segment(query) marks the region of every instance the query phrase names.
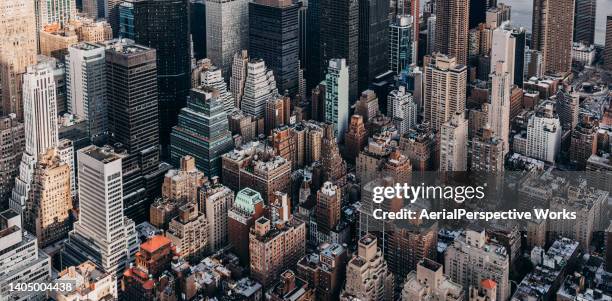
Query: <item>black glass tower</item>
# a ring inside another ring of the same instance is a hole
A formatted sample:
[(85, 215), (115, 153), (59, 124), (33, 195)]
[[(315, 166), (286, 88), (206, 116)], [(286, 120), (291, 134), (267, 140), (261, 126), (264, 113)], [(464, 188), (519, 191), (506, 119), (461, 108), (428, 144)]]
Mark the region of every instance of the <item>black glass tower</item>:
[(360, 0), (359, 7), (359, 78), (358, 90), (362, 91), (368, 88), (368, 84), (377, 76), (389, 71), (389, 17), (390, 1), (386, 0)]
[(186, 100), (191, 84), (191, 73), (189, 13), (189, 0), (136, 0), (134, 4), (134, 23), (135, 39), (137, 43), (156, 49), (157, 55), (157, 73), (159, 97), (160, 139), (162, 147), (162, 156), (167, 157), (167, 149), (169, 142), (169, 137), (172, 126), (176, 125), (178, 114), (181, 108), (185, 106)]
[(279, 92), (283, 93), (287, 91), (292, 95), (298, 92), (299, 49), (299, 29), (298, 14), (301, 4), (290, 0), (254, 0), (249, 3), (249, 49), (251, 57), (263, 59), (268, 67), (273, 71)]
[(346, 59), (349, 70), (349, 100), (350, 104), (355, 103), (358, 95), (358, 83), (359, 21), (359, 0), (320, 0), (320, 55), (321, 61), (320, 66), (320, 78), (324, 78), (330, 60), (336, 58), (342, 58)]
[(193, 55), (196, 60), (206, 58), (206, 24), (205, 20), (206, 15), (205, 6), (204, 0), (191, 0), (190, 5), (190, 22), (191, 38), (193, 45)]

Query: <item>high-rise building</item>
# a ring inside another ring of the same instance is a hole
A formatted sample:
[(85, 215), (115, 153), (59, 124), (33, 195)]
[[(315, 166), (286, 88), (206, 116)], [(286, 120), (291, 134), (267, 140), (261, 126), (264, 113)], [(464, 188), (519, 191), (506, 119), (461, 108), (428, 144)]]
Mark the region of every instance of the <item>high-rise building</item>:
[(298, 14), (300, 7), (300, 3), (290, 0), (254, 0), (249, 3), (249, 10), (248, 14), (249, 24), (249, 50), (252, 57), (263, 59), (274, 74), (278, 90), (282, 93), (288, 91), (290, 95), (294, 95), (298, 92), (299, 50), (299, 37)]
[(580, 96), (576, 91), (569, 92), (562, 88), (557, 91), (557, 94), (552, 98), (556, 98), (556, 113), (558, 114), (561, 125), (563, 129), (571, 130), (575, 129), (579, 122), (580, 108)]
[(348, 127), (349, 111), (351, 71), (345, 59), (330, 59), (325, 84), (325, 121), (333, 125), (334, 135), (338, 141), (343, 141), (343, 135)]
[(403, 72), (408, 72), (409, 66), (415, 61), (414, 58), (416, 51), (415, 46), (416, 44), (413, 35), (413, 20), (411, 16), (402, 15), (398, 17), (389, 24), (389, 69), (399, 75)]
[(427, 123), (424, 124), (418, 124), (414, 129), (410, 129), (408, 133), (400, 137), (400, 149), (411, 161), (415, 171), (429, 171), (433, 169), (435, 160), (437, 160), (437, 148), (436, 135)]
[(428, 300), (451, 301), (460, 301), (465, 300), (462, 285), (452, 281), (448, 276), (443, 274), (443, 265), (429, 259), (424, 259), (417, 264), (416, 271), (411, 271), (407, 276), (402, 291), (402, 300), (407, 301), (423, 301)]
[(196, 167), (210, 177), (219, 176), (221, 171), (221, 155), (231, 150), (233, 146), (226, 113), (224, 110), (223, 103), (217, 98), (216, 91), (202, 85), (201, 87), (192, 89), (186, 108), (182, 109), (178, 119), (178, 124), (173, 128), (171, 136), (170, 155), (173, 165), (178, 166), (181, 157), (188, 155), (192, 155), (196, 160)]
[(244, 89), (248, 72), (248, 68), (249, 58), (247, 50), (242, 50), (235, 53), (233, 57), (230, 82), (230, 90), (234, 98), (235, 104), (234, 103), (235, 108), (241, 108), (242, 99), (244, 94)]
[(342, 58), (346, 61), (343, 65), (348, 66), (349, 71), (347, 74), (348, 99), (351, 104), (355, 101), (358, 95), (358, 77), (359, 69), (358, 64), (359, 56), (358, 52), (359, 38), (359, 0), (320, 0), (320, 31), (319, 35), (320, 41), (320, 76), (324, 77), (329, 65), (335, 59)]
[(388, 96), (387, 112), (387, 116), (391, 117), (399, 134), (402, 135), (407, 133), (409, 129), (414, 127), (417, 123), (417, 113), (418, 109), (416, 104), (413, 100), (412, 94), (407, 92), (405, 86), (399, 86), (399, 89), (391, 91)]
[(253, 226), (256, 220), (264, 214), (264, 203), (260, 193), (250, 188), (244, 188), (237, 193), (235, 201), (232, 206), (228, 211), (227, 215), (228, 223), (228, 239), (233, 248), (233, 250), (239, 258), (241, 263), (245, 265), (249, 264), (249, 231)]
[(325, 235), (329, 235), (330, 231), (335, 229), (336, 226), (340, 220), (340, 213), (342, 197), (342, 194), (338, 186), (335, 185), (331, 182), (324, 182), (321, 189), (317, 191), (316, 215), (317, 231), (321, 232)]
[(218, 182), (219, 178), (213, 178), (211, 183), (209, 183), (200, 189), (200, 205), (201, 211), (205, 212), (208, 225), (208, 235), (209, 251), (216, 252), (227, 246), (229, 242), (228, 233), (228, 211), (232, 206), (234, 202), (234, 193), (232, 190)]
[[(497, 3), (497, 0), (470, 0), (469, 3), (469, 25), (468, 23), (470, 29), (477, 27), (478, 25), (487, 21), (487, 11), (490, 9), (495, 7)], [(436, 3), (438, 8), (440, 4)]]
[(394, 276), (388, 269), (387, 263), (383, 257), (382, 249), (378, 246), (376, 237), (370, 234), (368, 234), (359, 239), (357, 253), (349, 260), (346, 270), (346, 286), (339, 300), (354, 300), (351, 298), (356, 298), (360, 300), (393, 300)]
[(244, 85), (244, 88), (240, 104), (240, 108), (244, 113), (252, 116), (257, 119), (261, 119), (265, 117), (266, 103), (274, 97), (278, 96), (278, 91), (273, 71), (267, 68), (265, 62), (260, 59), (253, 59), (247, 63), (247, 73)]
[(15, 300), (42, 300), (47, 297), (44, 292), (37, 291), (25, 292), (10, 291), (11, 284), (20, 283), (46, 283), (52, 280), (51, 277), (52, 270), (51, 265), (51, 258), (45, 253), (38, 248), (36, 237), (23, 229), (21, 215), (12, 209), (0, 212), (0, 296)]
[(338, 300), (344, 278), (347, 258), (347, 248), (339, 244), (336, 243), (328, 245), (317, 254), (308, 254), (297, 263), (297, 274), (310, 283), (315, 290), (316, 300), (327, 301)]
[(510, 86), (514, 82), (515, 70), (515, 55), (517, 39), (511, 30), (506, 30), (501, 26), (494, 30), (493, 29), (492, 37), (492, 41), (490, 57), (490, 64), (492, 71), (497, 68), (496, 64), (499, 62), (504, 62), (503, 70), (497, 71), (498, 73), (503, 72), (509, 73)]
[(23, 76), (28, 66), (36, 63), (37, 46), (35, 8), (34, 1), (22, 1), (16, 2), (12, 0), (2, 0), (0, 3), (0, 17), (3, 21), (0, 27), (0, 79), (2, 90), (2, 115), (7, 115), (11, 113), (15, 113), (18, 121), (24, 121), (23, 102)]
[(503, 141), (504, 151), (504, 157), (509, 151), (510, 118), (510, 101), (512, 82), (510, 73), (507, 68), (508, 64), (503, 61), (495, 61), (493, 71), (490, 75), (491, 82), (490, 107), (488, 116), (489, 118), (489, 124), (496, 135)]
[[(300, 21), (300, 25), (305, 26), (307, 51), (305, 53), (305, 60), (300, 55), (301, 65), (306, 68), (305, 78), (307, 85), (307, 91), (312, 89), (322, 80), (321, 63), (320, 30), (321, 21), (320, 17), (321, 11), (321, 0), (302, 1), (302, 8), (306, 10), (306, 15), (305, 22)], [(306, 49), (301, 44), (300, 48)]]
[(4, 152), (0, 152), (0, 199), (2, 203), (2, 208), (6, 208), (8, 204), (6, 201), (10, 198), (12, 189), (15, 183), (15, 179), (19, 172), (19, 167), (22, 156), (25, 149), (25, 133), (23, 123), (18, 122), (15, 114), (10, 114), (0, 118), (0, 145), (2, 145), (6, 148)]
[(198, 188), (202, 186), (205, 182), (207, 180), (203, 172), (197, 169), (195, 158), (189, 155), (180, 158), (180, 169), (171, 169), (165, 174), (162, 189), (162, 197), (168, 199), (178, 202), (196, 202), (198, 195)]
[(527, 136), (526, 155), (533, 158), (547, 162), (554, 162), (559, 152), (561, 143), (562, 130), (559, 117), (553, 113), (552, 104), (548, 104), (542, 108), (539, 108), (537, 112), (529, 119), (527, 127)]
[(497, 136), (491, 128), (484, 128), (473, 137), (471, 147), (471, 163), (470, 170), (473, 172), (484, 172), (488, 174), (497, 174), (503, 172), (504, 168), (503, 141)]
[(233, 95), (228, 91), (227, 84), (222, 74), (221, 70), (215, 66), (211, 66), (211, 67), (203, 71), (200, 75), (200, 82), (193, 89), (201, 85), (213, 88), (217, 91), (219, 100), (223, 103), (224, 110), (228, 114), (235, 109), (235, 101)]
[(424, 84), (424, 113), (425, 121), (430, 121), (433, 131), (439, 131), (441, 126), (451, 118), (455, 112), (459, 112), (463, 113), (465, 109), (467, 74), (467, 67), (458, 63), (458, 59), (440, 54), (436, 54), (432, 57), (425, 57), (431, 61), (425, 65)]
[(140, 0), (134, 3), (134, 21), (135, 41), (139, 44), (155, 49), (157, 62), (158, 98), (159, 142), (161, 144), (164, 157), (169, 157), (168, 147), (170, 140), (170, 134), (172, 127), (176, 124), (179, 111), (184, 106), (191, 87), (191, 63), (189, 29), (189, 0)]
[(597, 152), (597, 139), (598, 123), (589, 116), (583, 115), (581, 122), (572, 130), (570, 139), (570, 149), (569, 154), (571, 163), (576, 164), (577, 170), (585, 170), (589, 158)]
[(582, 42), (591, 45), (594, 43), (595, 31), (595, 24), (597, 4), (597, 0), (575, 0), (574, 28), (573, 37), (573, 42)]
[(532, 39), (530, 47), (543, 53), (542, 66), (543, 73), (554, 74), (562, 74), (571, 72), (571, 53), (573, 42), (574, 16), (574, 0), (563, 0), (559, 1), (545, 0), (534, 0), (533, 5)]
[(347, 169), (346, 163), (341, 156), (340, 153), (337, 140), (335, 137), (332, 124), (327, 123), (323, 125), (321, 141), (321, 155), (320, 157), (322, 173), (322, 179), (317, 179), (320, 186), (324, 181), (329, 181), (343, 188), (346, 183)]
[(19, 177), (15, 179), (15, 184), (9, 206), (19, 213), (25, 208), (29, 194), (30, 186), (32, 182), (32, 174), (37, 161), (40, 155), (46, 152), (49, 148), (54, 148), (58, 146), (58, 130), (55, 81), (53, 77), (52, 70), (47, 64), (42, 63), (28, 67), (28, 71), (23, 76), (23, 86), (25, 145), (25, 151), (21, 159)]
[(119, 12), (119, 30), (118, 37), (123, 38), (135, 40), (134, 19), (134, 8), (133, 1), (123, 1), (119, 6), (118, 10)]
[(605, 44), (604, 55), (604, 67), (609, 70), (612, 70), (612, 15), (608, 15), (606, 18)]
[(220, 67), (223, 73), (227, 77), (233, 74), (232, 63), (236, 54), (249, 47), (249, 7), (248, 0), (206, 0), (205, 4), (206, 8), (206, 48), (207, 57), (210, 58), (213, 64)]
[(250, 229), (249, 240), (250, 264), (251, 276), (265, 286), (272, 284), (281, 272), (295, 265), (305, 254), (306, 228), (304, 223), (295, 219), (291, 219), (287, 222), (273, 222), (267, 218), (261, 217), (255, 221), (254, 227)]
[(156, 57), (159, 53), (155, 50), (141, 45), (135, 44), (130, 40), (110, 40), (105, 46), (106, 71), (108, 110), (108, 122), (109, 134), (111, 143), (119, 143), (132, 155), (137, 155), (141, 157), (141, 167), (146, 174), (159, 166), (159, 131), (157, 85), (156, 75), (157, 68)]
[[(441, 53), (454, 58), (459, 65), (467, 65), (468, 42), (469, 20), (469, 3), (472, 1), (464, 0), (440, 0), (436, 2), (436, 16), (435, 45), (434, 50)], [(486, 9), (485, 7), (479, 7), (479, 9)]]
[(195, 60), (200, 60), (206, 58), (206, 4), (205, 0), (190, 0), (190, 33), (193, 47), (193, 51), (192, 55)]
[(444, 266), (445, 268), (444, 274), (451, 279), (465, 288), (469, 288), (470, 285), (476, 285), (485, 279), (493, 279), (498, 285), (496, 300), (507, 300), (510, 294), (509, 271), (509, 261), (507, 252), (503, 246), (492, 243), (487, 243), (484, 229), (468, 229), (465, 233), (461, 235), (446, 249)]
[(108, 119), (107, 98), (105, 48), (100, 45), (89, 43), (81, 43), (69, 47), (66, 59), (66, 82), (68, 111), (72, 114), (81, 118), (87, 121), (90, 140), (96, 143), (104, 143), (108, 130)]
[(209, 242), (208, 231), (209, 227), (206, 215), (200, 211), (195, 203), (187, 203), (179, 207), (178, 211), (178, 215), (171, 220), (168, 226), (168, 230), (165, 237), (170, 240), (175, 247), (177, 252), (182, 259), (195, 260), (199, 260), (209, 250)]
[(359, 33), (358, 46), (359, 44), (358, 57), (358, 70), (353, 69), (351, 72), (358, 72), (358, 87), (359, 91), (367, 89), (370, 82), (378, 76), (388, 71), (389, 61), (389, 0), (359, 0)]
[(74, 225), (74, 230), (70, 232), (69, 236), (61, 255), (63, 265), (76, 265), (87, 259), (91, 260), (105, 272), (110, 273), (120, 272), (136, 251), (137, 241), (134, 222), (123, 215), (123, 189), (122, 156), (115, 153), (109, 148), (100, 148), (93, 145), (79, 150), (77, 154), (79, 195), (79, 219)]
[(271, 135), (272, 131), (284, 125), (290, 125), (290, 113), (291, 100), (289, 96), (279, 96), (266, 101), (265, 121), (265, 135)]
[(32, 183), (30, 187), (30, 196), (24, 211), (24, 228), (37, 236), (39, 247), (43, 248), (66, 237), (70, 228), (69, 216), (72, 209), (73, 209), (71, 187), (71, 166), (62, 161), (56, 149), (50, 149), (40, 157), (33, 172)]
[(104, 2), (106, 6), (105, 11), (105, 18), (110, 24), (112, 28), (113, 32), (113, 36), (118, 36), (120, 29), (120, 16), (119, 12), (120, 4), (124, 2), (124, 0), (106, 0), (102, 2)]
[(522, 88), (525, 69), (525, 55), (527, 49), (526, 42), (526, 29), (522, 27), (511, 27), (508, 22), (506, 29), (511, 30), (511, 33), (514, 38), (515, 49), (514, 50), (514, 73), (513, 71), (514, 85)]
[(352, 160), (356, 159), (359, 153), (367, 143), (367, 137), (368, 135), (364, 123), (363, 117), (360, 115), (352, 115), (348, 130), (345, 135), (345, 140), (347, 156), (349, 158)]
[(467, 156), (468, 152), (467, 148), (468, 142), (468, 122), (463, 113), (456, 112), (450, 120), (442, 125), (440, 131), (440, 171), (450, 172), (455, 171), (467, 171)]
[(35, 0), (37, 31), (47, 25), (56, 23), (63, 26), (68, 24), (68, 22), (76, 17), (76, 4), (75, 0)]

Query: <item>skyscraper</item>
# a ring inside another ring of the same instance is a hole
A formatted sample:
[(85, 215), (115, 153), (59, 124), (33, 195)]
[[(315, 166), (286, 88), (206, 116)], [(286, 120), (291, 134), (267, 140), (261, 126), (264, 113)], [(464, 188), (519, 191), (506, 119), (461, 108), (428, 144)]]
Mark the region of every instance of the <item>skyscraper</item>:
[(413, 24), (411, 16), (399, 16), (389, 24), (389, 69), (399, 75), (403, 71), (407, 72), (409, 67), (414, 62), (414, 57), (416, 52), (414, 47), (415, 45), (413, 35)]
[(290, 0), (254, 0), (249, 3), (249, 48), (252, 57), (263, 59), (274, 73), (278, 90), (283, 93), (287, 90), (291, 96), (298, 92), (299, 50), (299, 38), (298, 11), (300, 8), (300, 3)]
[(70, 211), (73, 207), (72, 201), (71, 184), (71, 167), (62, 161), (56, 149), (49, 149), (38, 161), (34, 170), (29, 200), (26, 204), (24, 215), (24, 227), (36, 236), (41, 249), (66, 237), (70, 228), (69, 217)]
[(446, 172), (457, 171), (467, 171), (467, 157), (468, 151), (467, 147), (468, 143), (468, 124), (467, 119), (464, 118), (464, 113), (456, 112), (451, 118), (450, 120), (442, 125), (440, 131), (440, 171)]
[(19, 173), (19, 166), (25, 147), (25, 133), (23, 123), (18, 122), (15, 114), (10, 114), (0, 118), (0, 145), (3, 145), (6, 149), (5, 151), (0, 153), (0, 199), (3, 203), (3, 208), (7, 205), (6, 201), (10, 198), (12, 189), (15, 183), (15, 179)]
[(360, 152), (367, 143), (367, 131), (364, 124), (363, 116), (359, 115), (352, 115), (350, 122), (349, 127), (345, 135), (346, 152), (346, 156), (351, 160), (355, 160)]
[(113, 32), (113, 36), (118, 36), (120, 29), (120, 19), (119, 21), (120, 16), (119, 12), (120, 4), (125, 0), (106, 0), (102, 2), (104, 2), (106, 6), (105, 18), (110, 24), (112, 28)]
[(172, 129), (170, 151), (170, 155), (173, 165), (178, 166), (181, 158), (187, 155), (193, 156), (196, 160), (196, 164), (197, 168), (205, 173), (208, 177), (221, 176), (221, 155), (231, 150), (233, 146), (226, 113), (215, 91), (207, 87), (201, 86), (202, 87), (192, 89), (186, 107), (181, 110), (178, 124)]
[(292, 219), (288, 222), (272, 222), (269, 218), (261, 217), (255, 221), (255, 225), (250, 229), (249, 240), (250, 262), (251, 276), (264, 285), (271, 285), (280, 273), (290, 267), (295, 265), (305, 254), (306, 228), (304, 223), (296, 219)]
[(89, 43), (81, 43), (69, 47), (66, 59), (66, 82), (68, 111), (74, 115), (87, 120), (89, 135), (90, 140), (96, 143), (104, 143), (106, 135), (108, 131), (108, 116), (106, 92), (107, 88), (106, 83), (106, 75), (105, 48), (100, 45)]
[(574, 18), (574, 0), (562, 0), (558, 1), (548, 0), (533, 0), (533, 13), (532, 36), (531, 48), (542, 52), (543, 56), (542, 67), (543, 72), (551, 74), (567, 73), (571, 71), (571, 53), (573, 40)]
[(348, 300), (352, 297), (362, 300), (392, 300), (394, 284), (394, 276), (388, 269), (387, 263), (383, 257), (382, 249), (378, 246), (376, 237), (369, 234), (358, 240), (358, 252), (349, 260), (346, 270), (346, 286), (340, 300)]
[(604, 67), (609, 70), (612, 70), (612, 15), (608, 15), (606, 18), (605, 44), (604, 55)]
[(320, 0), (320, 57), (321, 61), (320, 66), (320, 74), (323, 78), (332, 59), (343, 58), (345, 61), (345, 65), (349, 67), (348, 92), (348, 99), (351, 104), (355, 102), (358, 96), (358, 77), (359, 70), (358, 66), (359, 54), (359, 0)]
[(36, 237), (32, 235), (23, 228), (21, 215), (14, 210), (10, 209), (0, 213), (0, 295), (9, 299), (19, 300), (44, 299), (46, 294), (40, 291), (34, 292), (24, 292), (10, 291), (11, 283), (48, 283), (51, 279), (51, 258), (45, 253), (38, 248)]
[(491, 86), (490, 99), (491, 103), (489, 111), (489, 124), (494, 133), (503, 141), (504, 150), (503, 151), (504, 157), (509, 151), (510, 118), (510, 99), (512, 83), (510, 72), (508, 72), (507, 63), (500, 61), (494, 62), (494, 69), (490, 76)]
[(469, 0), (440, 0), (436, 2), (436, 16), (435, 45), (434, 50), (441, 53), (455, 58), (458, 64), (467, 65), (469, 19)]
[(338, 141), (343, 141), (343, 135), (346, 131), (348, 127), (349, 109), (350, 85), (351, 80), (350, 71), (346, 59), (331, 59), (328, 64), (329, 65), (326, 77), (325, 116), (325, 121), (330, 123), (333, 125), (334, 135)]
[(177, 248), (180, 258), (192, 260), (199, 260), (208, 250), (209, 245), (208, 240), (208, 235), (209, 227), (206, 215), (200, 211), (195, 203), (186, 203), (178, 208), (178, 215), (173, 218), (169, 223), (166, 236), (172, 243)]
[(359, 0), (359, 33), (358, 68), (350, 71), (358, 71), (358, 87), (359, 91), (367, 89), (369, 84), (375, 77), (388, 71), (389, 59), (389, 37), (388, 33), (389, 27), (389, 0)]
[(321, 232), (325, 236), (329, 237), (331, 231), (334, 230), (340, 220), (342, 194), (338, 186), (329, 181), (322, 184), (321, 190), (317, 190), (316, 214), (317, 231)]
[(553, 113), (552, 104), (547, 104), (547, 105), (537, 110), (536, 114), (529, 119), (527, 127), (527, 138), (526, 155), (533, 158), (547, 162), (554, 162), (560, 149), (562, 130), (560, 121), (558, 116)]
[(229, 241), (233, 248), (233, 250), (239, 258), (241, 263), (245, 265), (249, 263), (249, 230), (254, 224), (257, 219), (263, 215), (264, 207), (263, 200), (260, 193), (249, 188), (246, 188), (239, 191), (236, 195), (235, 201), (232, 206), (228, 211), (228, 235)]
[(43, 28), (46, 25), (56, 23), (63, 25), (67, 24), (69, 20), (76, 18), (76, 5), (75, 0), (35, 0), (37, 21), (37, 29)]
[(244, 86), (243, 94), (240, 105), (240, 109), (246, 114), (250, 115), (258, 119), (265, 117), (266, 102), (277, 96), (278, 92), (274, 74), (271, 70), (266, 67), (266, 63), (260, 59), (253, 59), (247, 63), (247, 73)]
[(120, 4), (119, 9), (119, 38), (135, 39), (134, 24), (134, 6), (132, 1), (125, 1)]
[(62, 253), (63, 265), (74, 265), (87, 259), (91, 259), (102, 269), (108, 273), (120, 272), (133, 254), (137, 245), (134, 222), (123, 215), (123, 193), (122, 156), (115, 153), (110, 149), (90, 146), (79, 150), (77, 154), (79, 185), (79, 219), (74, 225), (74, 230), (70, 232), (68, 240)]
[(309, 50), (305, 52), (306, 56), (305, 61), (301, 61), (302, 66), (306, 67), (306, 72), (305, 76), (307, 85), (307, 90), (311, 90), (322, 80), (321, 65), (320, 27), (321, 23), (320, 15), (321, 13), (321, 0), (310, 0), (302, 2), (306, 9), (306, 18), (305, 22), (306, 28), (306, 44)]
[(0, 80), (2, 87), (2, 115), (6, 115), (10, 113), (15, 113), (19, 121), (24, 121), (23, 102), (22, 98), (23, 75), (26, 71), (26, 68), (36, 62), (37, 47), (35, 9), (33, 1), (26, 1), (2, 0), (0, 3), (0, 17), (3, 21), (0, 25)]
[(516, 39), (512, 32), (503, 28), (500, 26), (492, 32), (492, 43), (490, 57), (490, 68), (492, 73), (495, 65), (500, 61), (504, 63), (500, 71), (509, 73), (509, 85), (511, 86), (514, 81), (515, 71), (514, 69), (515, 65), (515, 61)]
[(51, 68), (46, 64), (39, 64), (28, 67), (28, 71), (23, 76), (24, 123), (25, 133), (25, 150), (20, 165), (20, 172), (15, 184), (9, 206), (19, 213), (25, 208), (29, 193), (30, 185), (32, 182), (32, 174), (35, 165), (40, 155), (46, 152), (48, 149), (57, 147), (58, 143), (58, 129), (56, 105), (56, 94), (55, 84)]
[(434, 54), (434, 57), (426, 57), (426, 61), (424, 73), (424, 115), (425, 121), (430, 121), (433, 131), (439, 131), (441, 125), (449, 120), (455, 112), (465, 112), (465, 107), (467, 76), (467, 66), (459, 64), (455, 58), (446, 56), (441, 54)]
[(208, 241), (209, 251), (216, 252), (227, 246), (229, 242), (228, 229), (228, 211), (232, 206), (234, 202), (234, 192), (230, 189), (219, 182), (219, 178), (213, 178), (211, 183), (209, 183), (200, 189), (200, 205), (201, 211), (205, 213), (208, 225)]
[(248, 0), (206, 0), (205, 4), (206, 8), (206, 37), (207, 57), (210, 58), (213, 64), (220, 67), (225, 77), (232, 75), (232, 62), (235, 54), (248, 47), (249, 43), (249, 15)]
[(413, 100), (412, 94), (406, 92), (406, 88), (400, 85), (398, 90), (394, 90), (389, 93), (387, 109), (387, 116), (393, 118), (393, 121), (400, 135), (406, 134), (410, 128), (413, 128), (417, 123), (417, 106)]
[(484, 172), (487, 174), (498, 174), (503, 172), (504, 164), (503, 141), (495, 134), (491, 128), (484, 128), (473, 137), (471, 147), (471, 155), (472, 157), (470, 169), (473, 172)]
[(235, 109), (235, 101), (233, 96), (227, 88), (227, 84), (223, 77), (221, 69), (220, 69), (215, 66), (213, 66), (202, 72), (200, 82), (197, 86), (203, 85), (209, 87), (216, 89), (218, 94), (219, 100), (223, 103), (224, 109), (228, 114)]
[(573, 42), (581, 42), (592, 45), (594, 43), (595, 31), (595, 24), (597, 4), (597, 0), (575, 0), (574, 28)]
[(241, 108), (242, 98), (244, 94), (244, 87), (246, 82), (246, 78), (248, 73), (248, 68), (249, 59), (247, 50), (242, 50), (234, 54), (233, 59), (231, 70), (232, 70), (230, 81), (230, 90), (234, 98), (235, 104), (233, 105), (237, 108)]
[(167, 150), (171, 128), (176, 124), (179, 111), (185, 105), (187, 96), (191, 87), (191, 65), (189, 29), (189, 0), (139, 0), (134, 3), (134, 21), (135, 41), (139, 44), (155, 49), (157, 56), (158, 101), (160, 133), (159, 137), (162, 147), (162, 153), (169, 157)]
[(150, 171), (159, 165), (159, 129), (156, 74), (157, 68), (156, 58), (157, 52), (153, 49), (136, 44), (128, 40), (115, 40), (107, 42), (105, 55), (106, 65), (106, 78), (108, 90), (107, 94), (108, 104), (108, 125), (111, 143), (119, 143), (128, 150), (129, 154), (137, 154), (142, 157), (142, 170)]
[[(486, 23), (486, 18), (487, 10), (491, 8), (496, 6), (498, 0), (469, 0), (469, 29), (477, 27), (481, 23)], [(437, 2), (436, 5), (440, 5)]]

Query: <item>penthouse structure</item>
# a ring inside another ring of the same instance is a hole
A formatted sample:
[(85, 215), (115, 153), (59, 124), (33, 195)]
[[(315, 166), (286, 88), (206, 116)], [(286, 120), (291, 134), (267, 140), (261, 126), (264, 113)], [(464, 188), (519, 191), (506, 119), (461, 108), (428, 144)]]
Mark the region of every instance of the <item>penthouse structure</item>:
[(413, 271), (408, 274), (402, 290), (402, 300), (407, 301), (424, 301), (429, 300), (452, 301), (459, 301), (468, 300), (463, 297), (463, 287), (459, 284), (452, 281), (448, 276), (444, 275), (442, 265), (430, 259), (424, 259), (417, 264), (416, 271)]

